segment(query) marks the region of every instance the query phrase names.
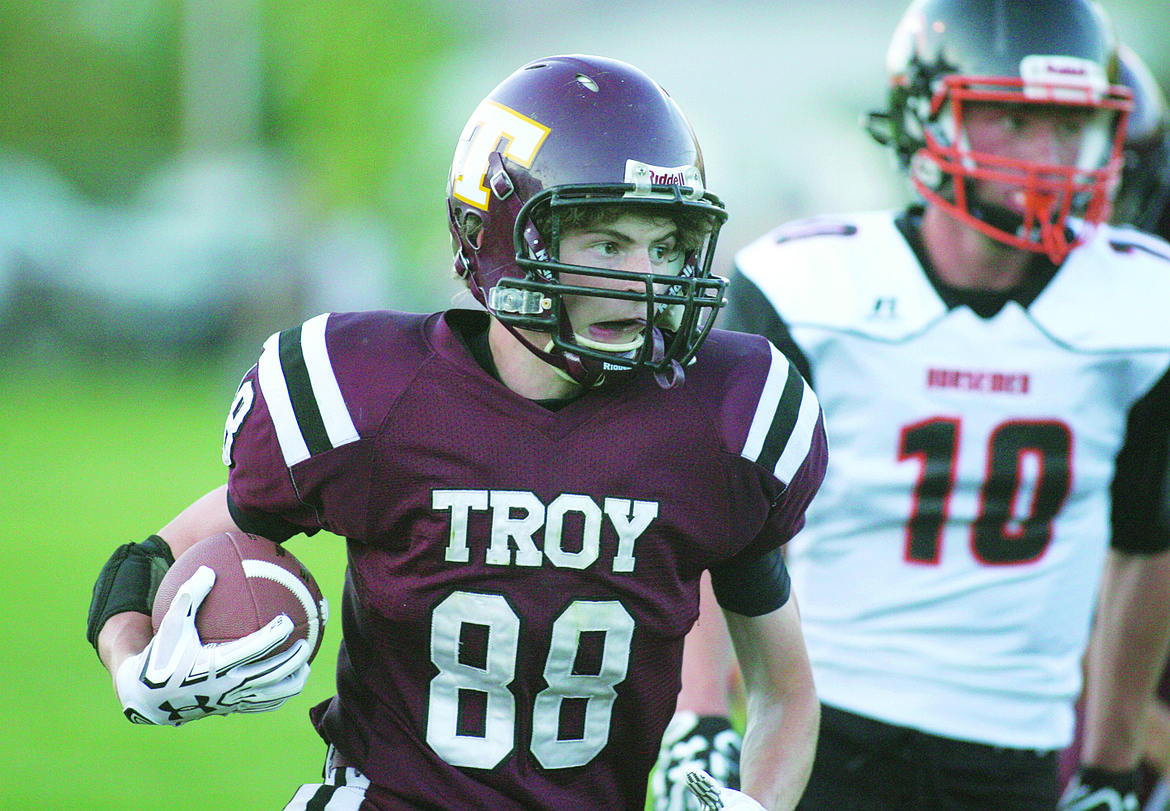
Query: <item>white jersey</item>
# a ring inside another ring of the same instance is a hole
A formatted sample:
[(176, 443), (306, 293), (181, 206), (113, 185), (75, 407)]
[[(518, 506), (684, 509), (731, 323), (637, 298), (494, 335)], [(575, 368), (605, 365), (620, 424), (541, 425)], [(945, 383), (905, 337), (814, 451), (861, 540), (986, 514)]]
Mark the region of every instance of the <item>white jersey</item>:
[(1110, 489), (1131, 409), (1164, 376), (1170, 363), (1170, 246), (1134, 231), (1102, 228), (1091, 242), (1077, 249), (1027, 308), (1011, 300), (994, 317), (980, 318), (965, 305), (948, 309), (895, 223), (895, 212), (801, 222), (761, 238), (736, 255), (737, 271), (757, 287), (807, 361), (823, 409), (831, 454), (827, 478), (807, 514), (807, 526), (786, 548), (821, 701), (834, 707), (935, 734), (1015, 748), (1057, 749), (1073, 737), (1073, 710), (1098, 582), (1111, 535)]

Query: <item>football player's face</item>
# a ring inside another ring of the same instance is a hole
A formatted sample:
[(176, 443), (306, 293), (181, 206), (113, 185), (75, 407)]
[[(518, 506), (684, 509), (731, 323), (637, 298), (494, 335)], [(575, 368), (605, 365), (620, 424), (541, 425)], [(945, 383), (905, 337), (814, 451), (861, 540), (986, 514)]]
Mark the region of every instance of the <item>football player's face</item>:
[[(677, 226), (669, 220), (632, 212), (623, 214), (613, 221), (567, 231), (561, 238), (559, 257), (562, 263), (642, 274), (676, 275), (681, 266), (682, 250), (678, 244)], [(646, 327), (646, 304), (641, 300), (626, 301), (585, 296), (565, 296), (564, 301), (573, 329), (579, 336), (596, 343), (621, 345), (636, 340)], [(645, 283), (639, 280), (602, 279), (578, 274), (561, 273), (561, 283), (604, 289), (645, 293)]]
[[(971, 151), (1020, 162), (1066, 167), (1075, 165), (1084, 139), (1094, 120), (1094, 110), (1061, 105), (1040, 105), (985, 102), (973, 102), (964, 106), (964, 127)], [(984, 202), (994, 204), (1022, 214), (1025, 208), (1024, 178), (1021, 173), (1021, 183), (985, 179), (978, 182), (977, 193)], [(1011, 175), (1010, 167), (1001, 171)]]

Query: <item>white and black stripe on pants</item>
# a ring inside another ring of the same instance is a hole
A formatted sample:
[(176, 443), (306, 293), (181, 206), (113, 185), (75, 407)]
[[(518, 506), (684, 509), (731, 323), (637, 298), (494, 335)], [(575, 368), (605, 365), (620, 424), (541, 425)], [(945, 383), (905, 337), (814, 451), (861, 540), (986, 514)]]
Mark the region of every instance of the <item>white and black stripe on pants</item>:
[(364, 800), (366, 790), (370, 784), (369, 779), (356, 769), (332, 767), (333, 751), (331, 746), (326, 758), (326, 775), (323, 783), (305, 784), (298, 789), (284, 811), (358, 811)]

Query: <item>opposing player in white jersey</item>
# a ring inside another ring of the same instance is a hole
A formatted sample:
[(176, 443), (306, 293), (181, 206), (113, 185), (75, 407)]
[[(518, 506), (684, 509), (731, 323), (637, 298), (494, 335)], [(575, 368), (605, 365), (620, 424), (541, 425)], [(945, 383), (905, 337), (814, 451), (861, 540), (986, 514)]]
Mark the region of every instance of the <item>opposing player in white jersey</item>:
[(824, 410), (833, 462), (806, 526), (786, 552), (822, 704), (822, 727), (813, 774), (799, 808), (814, 811), (938, 809), (1053, 809), (1058, 805), (1057, 752), (1069, 743), (1092, 617), (1096, 630), (1089, 658), (1088, 723), (1077, 792), (1059, 801), (1066, 809), (1130, 808), (1141, 713), (1165, 653), (1170, 601), (1170, 525), (1165, 507), (1170, 416), (1170, 246), (1152, 236), (1102, 225), (1119, 169), (1129, 92), (1116, 84), (1116, 46), (1104, 11), (1087, 0), (918, 0), (909, 7), (890, 44), (890, 107), (870, 117), (870, 131), (900, 156), (922, 201), (904, 211), (817, 218), (782, 226), (737, 254), (724, 327), (763, 333), (789, 354), (817, 392)]

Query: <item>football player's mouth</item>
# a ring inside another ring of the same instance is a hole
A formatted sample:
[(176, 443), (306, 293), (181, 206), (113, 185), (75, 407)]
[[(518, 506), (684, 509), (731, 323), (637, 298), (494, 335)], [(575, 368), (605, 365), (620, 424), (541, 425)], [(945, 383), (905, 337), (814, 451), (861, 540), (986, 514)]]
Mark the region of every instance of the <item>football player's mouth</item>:
[(635, 335), (640, 333), (645, 328), (645, 320), (641, 318), (627, 318), (596, 322), (589, 325), (587, 332), (590, 339), (603, 343), (619, 343), (628, 341)]

